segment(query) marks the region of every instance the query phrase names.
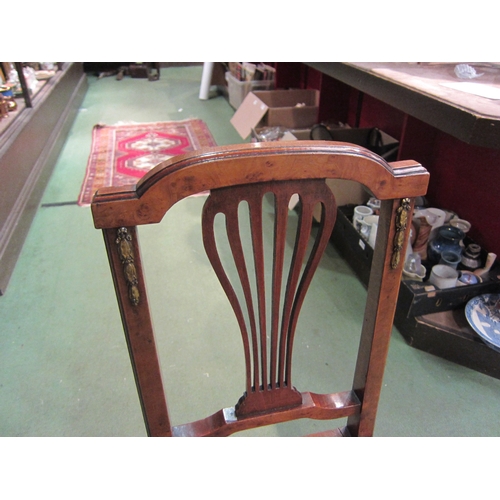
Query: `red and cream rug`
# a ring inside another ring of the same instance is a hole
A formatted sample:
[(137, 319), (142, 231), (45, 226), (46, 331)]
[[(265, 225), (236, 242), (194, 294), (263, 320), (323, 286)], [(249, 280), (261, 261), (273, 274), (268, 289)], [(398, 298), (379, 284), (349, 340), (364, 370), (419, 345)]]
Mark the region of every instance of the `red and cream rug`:
[(215, 141), (207, 126), (201, 119), (189, 119), (184, 121), (170, 122), (142, 123), (124, 124), (110, 126), (102, 125), (94, 126), (92, 134), (92, 145), (85, 176), (78, 201), (79, 206), (89, 206), (96, 190), (102, 187), (135, 184), (142, 176), (159, 163), (177, 155), (196, 150), (205, 147), (216, 146)]

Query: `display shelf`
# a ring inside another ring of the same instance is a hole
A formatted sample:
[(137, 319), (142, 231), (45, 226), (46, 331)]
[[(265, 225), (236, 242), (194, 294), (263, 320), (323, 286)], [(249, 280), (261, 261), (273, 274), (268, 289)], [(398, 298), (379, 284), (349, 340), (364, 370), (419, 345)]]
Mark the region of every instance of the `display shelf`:
[(4, 294), (31, 224), (39, 205), (44, 190), (62, 147), (87, 89), (87, 80), (81, 63), (59, 63), (59, 69), (54, 76), (40, 85), (36, 92), (24, 99), (18, 109), (0, 134), (0, 295)]
[[(8, 116), (0, 119), (0, 138), (8, 128), (16, 121), (18, 117), (22, 115), (24, 110), (27, 108), (25, 99), (23, 95), (19, 96), (16, 96), (15, 99), (17, 106), (15, 110), (9, 111)], [(36, 90), (35, 88), (33, 92), (33, 98), (37, 96), (40, 91), (48, 84), (48, 80), (38, 80)], [(58, 75), (56, 74), (54, 77)]]
[(8, 79), (5, 75), (6, 71), (6, 67), (11, 67), (16, 70), (18, 76), (20, 88), (14, 95), (14, 99), (17, 105), (15, 110), (9, 111), (8, 116), (0, 118), (0, 145), (7, 139), (6, 131), (13, 126), (26, 109), (36, 107), (41, 100), (39, 96), (43, 95), (45, 87), (50, 87), (58, 80), (65, 63), (55, 63), (54, 69), (50, 77), (44, 76), (44, 78), (37, 79), (35, 88), (32, 84), (29, 89), (23, 70), (25, 63), (5, 63), (0, 63), (3, 68), (2, 77)]

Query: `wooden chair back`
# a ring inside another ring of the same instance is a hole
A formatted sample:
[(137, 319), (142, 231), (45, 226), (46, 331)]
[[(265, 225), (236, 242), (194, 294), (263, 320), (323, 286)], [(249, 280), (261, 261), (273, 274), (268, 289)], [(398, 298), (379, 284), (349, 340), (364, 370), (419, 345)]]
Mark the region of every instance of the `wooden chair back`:
[[(348, 144), (317, 141), (248, 144), (204, 149), (170, 159), (158, 165), (134, 186), (101, 189), (95, 194), (92, 205), (95, 228), (102, 229), (148, 435), (157, 436), (224, 436), (247, 429), (301, 418), (324, 419), (348, 418), (346, 426), (320, 435), (346, 436), (369, 436), (373, 433), (415, 197), (426, 194), (429, 173), (414, 161), (388, 163), (368, 150)], [(208, 190), (209, 194), (202, 213), (202, 234), (207, 255), (236, 315), (242, 339), (246, 371), (244, 392), (237, 403), (198, 421), (171, 427), (160, 369), (144, 281), (140, 250), (136, 233), (138, 225), (158, 223), (175, 203), (188, 196)], [(299, 313), (310, 283), (332, 233), (337, 211), (334, 196), (325, 179), (344, 179), (358, 182), (382, 202), (358, 356), (352, 386), (343, 392), (319, 394), (297, 390), (292, 383), (292, 359), (294, 339)], [(274, 222), (272, 270), (268, 279), (264, 263), (263, 197), (270, 194), (274, 201)], [(224, 217), (229, 246), (238, 279), (230, 276), (221, 259), (214, 230), (214, 220), (219, 213)], [(298, 195), (299, 219), (290, 266), (284, 266), (289, 204), (292, 195)], [(246, 248), (242, 241), (238, 212), (243, 201), (247, 204), (250, 217), (251, 248)], [(314, 207), (320, 207), (321, 217), (317, 231), (312, 231)]]

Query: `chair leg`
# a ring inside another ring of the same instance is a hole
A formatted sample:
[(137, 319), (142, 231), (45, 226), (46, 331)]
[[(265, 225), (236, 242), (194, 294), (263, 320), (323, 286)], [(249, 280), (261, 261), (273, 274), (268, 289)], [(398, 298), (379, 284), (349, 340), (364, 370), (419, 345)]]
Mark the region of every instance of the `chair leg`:
[[(383, 381), (383, 377), (399, 291), (405, 252), (411, 224), (401, 225), (402, 218), (398, 215), (403, 209), (412, 214), (414, 200), (401, 200), (390, 200), (382, 202), (377, 239), (371, 270), (365, 314), (353, 384), (353, 388), (361, 402), (361, 413), (349, 417), (347, 425), (351, 435), (368, 436), (373, 435), (377, 409)], [(375, 282), (375, 286), (369, 286)]]
[(125, 333), (127, 343), (148, 435), (153, 436), (171, 436), (172, 432), (166, 402), (149, 309), (143, 275), (136, 228), (103, 229), (105, 242)]

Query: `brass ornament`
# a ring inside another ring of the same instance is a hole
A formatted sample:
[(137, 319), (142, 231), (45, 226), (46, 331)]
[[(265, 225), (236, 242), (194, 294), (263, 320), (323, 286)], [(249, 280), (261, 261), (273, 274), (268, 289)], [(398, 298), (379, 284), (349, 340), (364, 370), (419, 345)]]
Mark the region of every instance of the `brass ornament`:
[(408, 222), (411, 202), (409, 198), (403, 198), (396, 212), (396, 232), (393, 241), (393, 253), (391, 261), (391, 268), (396, 270), (401, 260), (401, 252), (404, 245), (404, 238)]
[(123, 271), (126, 282), (127, 282), (129, 299), (133, 305), (138, 306), (140, 295), (138, 286), (137, 270), (134, 261), (134, 255), (132, 243), (132, 238), (126, 227), (118, 228), (116, 242), (118, 249), (119, 258), (123, 266)]

